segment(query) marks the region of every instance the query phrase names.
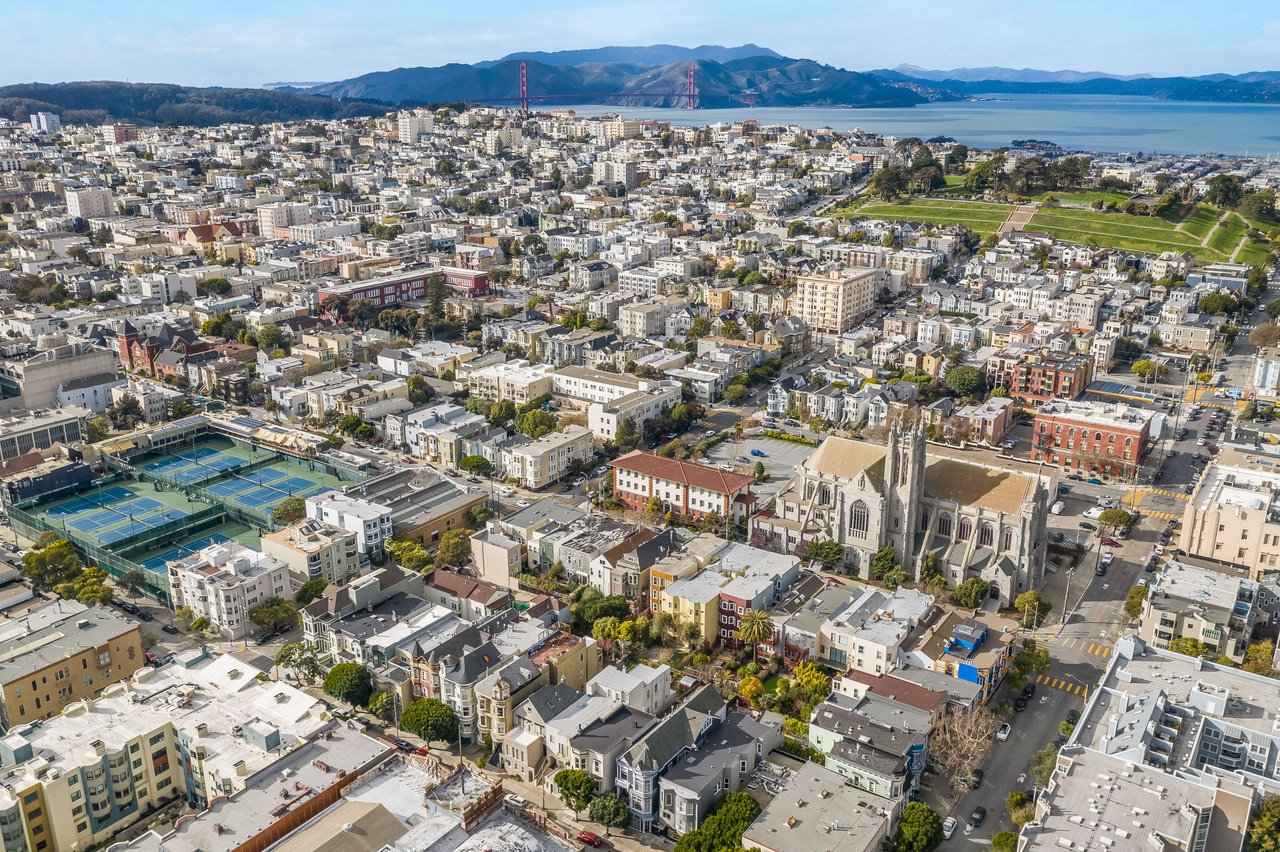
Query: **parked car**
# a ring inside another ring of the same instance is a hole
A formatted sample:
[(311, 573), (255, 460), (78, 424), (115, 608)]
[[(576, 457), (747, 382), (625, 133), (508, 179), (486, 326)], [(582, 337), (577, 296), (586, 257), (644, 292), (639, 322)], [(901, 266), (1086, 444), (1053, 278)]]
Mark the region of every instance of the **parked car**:
[(1010, 724), (1006, 722), (1000, 725), (999, 729), (997, 730), (996, 737), (998, 741), (1007, 741), (1011, 733), (1012, 728)]
[(981, 785), (984, 778), (984, 771), (980, 770), (974, 770), (970, 776), (964, 781), (971, 790), (977, 790)]
[(1067, 714), (1066, 721), (1070, 724), (1075, 724), (1078, 722), (1080, 715), (1079, 711), (1075, 709), (1070, 709)]
[(506, 804), (519, 809), (524, 809), (529, 807), (530, 803), (522, 797), (514, 794), (508, 794), (503, 798)]
[(1101, 560), (1101, 564), (1105, 566), (1109, 566), (1115, 559), (1115, 555), (1114, 551), (1108, 551), (1103, 554)]
[(1070, 491), (1070, 487), (1065, 485), (1060, 485), (1058, 488), (1059, 495), (1067, 495)]
[(398, 750), (404, 753), (412, 753), (415, 747), (410, 743), (402, 739), (397, 739), (393, 741)]
[(526, 508), (530, 506), (530, 504), (527, 500), (521, 499), (522, 500), (517, 500), (515, 505), (520, 508)]
[(1028, 699), (1034, 696), (1036, 689), (1036, 684), (1032, 681), (1027, 682), (1021, 692), (1021, 696)]
[(578, 476), (573, 480), (572, 485), (576, 487), (584, 484), (586, 480), (584, 476)]
[(145, 622), (149, 622), (153, 620), (153, 615), (149, 611), (140, 609), (137, 613), (138, 619)]
[(458, 477), (458, 472), (452, 468), (448, 468), (443, 471), (446, 476), (453, 477)]
[(715, 430), (708, 429), (703, 433), (707, 437), (713, 437), (717, 434)]
[(594, 848), (601, 846), (602, 842), (598, 836), (592, 832), (586, 830), (582, 830), (577, 833), (576, 837), (578, 841)]
[(139, 611), (139, 608), (134, 604), (128, 602), (124, 602), (119, 606), (123, 611), (127, 613), (136, 615)]
[(1095, 570), (1095, 575), (1101, 577), (1106, 575), (1108, 567), (1106, 563), (1099, 563)]
[(1080, 522), (1079, 525), (1080, 528), (1088, 531), (1094, 531), (1098, 528), (1096, 526), (1090, 523), (1086, 522)]
[(1016, 712), (1021, 712), (1025, 710), (1029, 703), (1027, 697), (1020, 697), (1014, 701), (1014, 708)]
[(969, 818), (969, 825), (975, 829), (981, 826), (985, 819), (987, 812), (985, 808), (981, 806), (975, 807)]
[(175, 635), (179, 633), (178, 629), (174, 626), (170, 624), (165, 624), (160, 628), (165, 634)]
[(1091, 478), (1087, 480), (1087, 484), (1094, 485), (1102, 485), (1103, 483), (1101, 479), (1094, 477), (1096, 478)]
[(267, 632), (269, 633), (263, 633), (256, 637), (255, 641), (255, 645), (262, 646), (270, 642), (273, 637), (273, 633)]
[(1110, 537), (1104, 536), (1101, 539), (1101, 544), (1112, 547), (1120, 547), (1120, 542)]
[(766, 453), (758, 449), (752, 449), (749, 453), (753, 456), (761, 458), (766, 457)]
[(942, 830), (944, 839), (949, 839), (953, 836), (958, 824), (957, 820), (953, 817), (948, 817), (942, 821)]
[(1083, 513), (1083, 518), (1090, 520), (1097, 520), (1106, 510), (1098, 505), (1090, 508)]

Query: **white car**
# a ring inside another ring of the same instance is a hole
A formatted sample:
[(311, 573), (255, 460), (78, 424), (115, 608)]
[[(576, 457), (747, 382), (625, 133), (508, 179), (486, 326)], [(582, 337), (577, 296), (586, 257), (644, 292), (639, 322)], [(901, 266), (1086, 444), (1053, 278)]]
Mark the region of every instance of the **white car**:
[(996, 734), (997, 740), (1002, 742), (1008, 740), (1012, 729), (1010, 724), (1008, 722), (1001, 724)]
[(584, 477), (580, 476), (573, 480), (572, 485), (576, 487), (577, 486), (581, 485), (586, 481)]
[(704, 433), (706, 437), (713, 437), (717, 434), (715, 430), (706, 430), (705, 433)]
[(1101, 562), (1102, 566), (1110, 566), (1114, 560), (1115, 556), (1114, 551), (1106, 551), (1102, 557)]
[(1207, 440), (1203, 437), (1197, 439), (1197, 445), (1202, 447), (1207, 445)]
[(1105, 510), (1118, 506), (1118, 501), (1112, 498), (1102, 498), (1097, 500), (1095, 504), (1099, 509)]
[(1084, 512), (1083, 517), (1089, 520), (1096, 520), (1102, 515), (1105, 510), (1102, 507), (1094, 506)]
[(520, 508), (526, 508), (530, 506), (530, 503), (526, 500), (522, 499), (517, 501), (515, 505)]
[(947, 817), (942, 824), (942, 831), (945, 839), (950, 839), (954, 833), (958, 825), (957, 820), (953, 817)]
[(508, 486), (500, 489), (500, 495), (504, 497), (512, 497), (516, 495), (516, 491), (513, 487)]

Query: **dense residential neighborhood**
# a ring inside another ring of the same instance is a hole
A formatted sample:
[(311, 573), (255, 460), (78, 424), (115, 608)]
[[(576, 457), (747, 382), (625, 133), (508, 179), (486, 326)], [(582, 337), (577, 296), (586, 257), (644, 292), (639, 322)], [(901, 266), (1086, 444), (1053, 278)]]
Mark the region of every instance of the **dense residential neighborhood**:
[[(1280, 462), (1276, 162), (1254, 157), (1086, 154), (1037, 145), (980, 151), (952, 141), (739, 121), (704, 124), (459, 104), (360, 118), (202, 127), (67, 123), (51, 112), (0, 124), (0, 726), (0, 841), (10, 850), (467, 849), (815, 849), (1243, 849), (1253, 819), (1273, 819), (1279, 792)], [(1205, 240), (1204, 249), (1166, 250), (1107, 229), (1145, 216)], [(1208, 235), (1239, 220), (1238, 238), (1224, 247)]]

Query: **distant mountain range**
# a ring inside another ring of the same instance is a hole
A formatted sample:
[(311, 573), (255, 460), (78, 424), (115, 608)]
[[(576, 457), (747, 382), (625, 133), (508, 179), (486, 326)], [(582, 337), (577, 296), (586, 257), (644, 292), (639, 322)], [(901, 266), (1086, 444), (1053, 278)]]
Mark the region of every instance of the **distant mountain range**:
[(1156, 77), (1145, 75), (1121, 76), (1103, 72), (1053, 71), (996, 67), (934, 70), (901, 64), (893, 69), (879, 69), (868, 73), (887, 79), (936, 87), (965, 96), (996, 93), (1027, 94), (1134, 95), (1173, 100), (1280, 103), (1280, 72), (1257, 71), (1237, 75), (1217, 74), (1196, 76)]
[(937, 100), (955, 100), (957, 96), (927, 84), (850, 71), (804, 59), (791, 59), (755, 45), (724, 47), (706, 45), (695, 48), (659, 45), (644, 47), (615, 47), (547, 53), (515, 54), (493, 62), (393, 69), (312, 87), (286, 89), (298, 93), (380, 100), (390, 103), (461, 101), (515, 103), (521, 60), (526, 63), (529, 91), (536, 99), (566, 104), (604, 102), (624, 106), (684, 106), (688, 65), (694, 64), (699, 105), (706, 108), (746, 106), (807, 106), (904, 107)]
[(260, 123), (314, 119), (319, 120), (380, 115), (387, 111), (387, 105), (259, 89), (187, 87), (167, 84), (129, 83), (113, 81), (87, 81), (52, 84), (32, 83), (0, 87), (0, 117), (25, 123), (33, 112), (45, 111), (61, 114), (64, 123), (99, 124), (109, 119), (133, 121), (144, 124), (165, 124), (209, 126), (225, 123)]

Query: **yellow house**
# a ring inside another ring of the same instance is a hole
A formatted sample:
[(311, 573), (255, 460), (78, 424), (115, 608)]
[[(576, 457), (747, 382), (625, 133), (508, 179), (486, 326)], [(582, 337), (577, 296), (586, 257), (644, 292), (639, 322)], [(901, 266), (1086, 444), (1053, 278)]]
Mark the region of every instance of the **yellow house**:
[(699, 630), (702, 644), (712, 644), (717, 640), (720, 599), (720, 588), (730, 579), (717, 571), (705, 570), (692, 576), (675, 581), (660, 590), (660, 612), (671, 614), (682, 627), (691, 624), (696, 625)]
[(731, 307), (731, 302), (732, 288), (708, 288), (706, 292), (706, 298), (709, 308), (715, 312), (727, 310)]

